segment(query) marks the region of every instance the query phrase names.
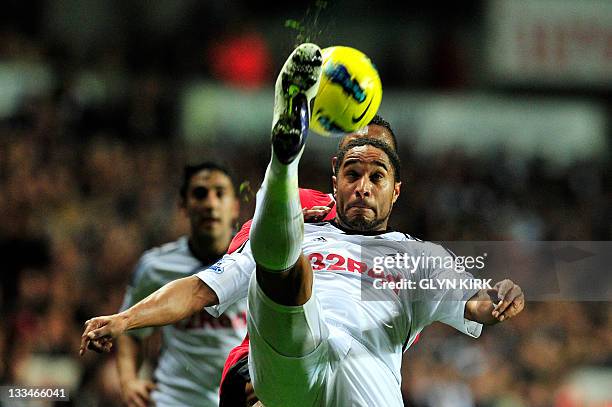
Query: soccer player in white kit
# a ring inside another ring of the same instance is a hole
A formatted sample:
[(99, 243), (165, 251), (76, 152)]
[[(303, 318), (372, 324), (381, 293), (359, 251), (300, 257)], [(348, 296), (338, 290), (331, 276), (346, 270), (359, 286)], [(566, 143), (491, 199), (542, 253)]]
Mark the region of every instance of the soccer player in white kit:
[[(225, 257), (217, 263), (214, 274), (228, 278), (211, 278), (211, 271), (199, 272), (198, 276), (217, 293), (221, 308), (240, 296), (246, 278), (250, 278), (248, 327), (250, 338), (250, 372), (255, 393), (265, 406), (401, 406), (400, 375), (401, 353), (424, 327), (435, 321), (444, 322), (473, 337), (480, 336), (482, 323), (491, 324), (512, 317), (523, 309), (524, 299), (521, 289), (509, 280), (497, 283), (493, 291), (500, 301), (492, 301), (487, 291), (470, 288), (454, 289), (381, 291), (368, 301), (363, 298), (364, 286), (372, 286), (377, 277), (403, 278), (416, 282), (423, 280), (473, 280), (472, 275), (441, 266), (422, 266), (414, 270), (373, 269), (375, 258), (393, 257), (399, 253), (426, 258), (446, 258), (451, 254), (438, 245), (412, 240), (406, 235), (388, 230), (387, 225), (393, 205), (400, 194), (399, 160), (395, 152), (381, 141), (367, 138), (351, 141), (338, 154), (333, 182), (337, 205), (337, 218), (331, 223), (304, 225), (299, 204), (297, 171), (308, 127), (310, 101), (317, 92), (321, 62), (321, 52), (315, 44), (303, 44), (289, 57), (277, 81), (272, 137), (272, 157), (258, 196), (249, 242), (241, 252)], [(288, 91), (297, 87), (298, 93)]]
[[(146, 406), (152, 400), (156, 406), (218, 406), (218, 392), (220, 373), (225, 361), (225, 355), (241, 341), (246, 331), (246, 304), (242, 301), (233, 305), (216, 319), (203, 310), (171, 325), (162, 327), (162, 349), (154, 373), (155, 383), (138, 378), (138, 359), (142, 349), (142, 339), (152, 333), (152, 328), (133, 330), (118, 338), (118, 349), (117, 362), (123, 398), (128, 406)], [(210, 161), (193, 166), (185, 166), (180, 194), (180, 206), (190, 221), (190, 234), (172, 242), (148, 251), (139, 260), (124, 299), (122, 310), (127, 309), (169, 282), (193, 274), (197, 271), (214, 263), (225, 253), (233, 235), (234, 224), (238, 216), (239, 204), (232, 179), (225, 168)]]
[[(297, 166), (303, 149), (309, 116), (309, 102), (316, 93), (320, 73), (321, 57), (319, 47), (304, 43), (289, 57), (277, 81), (272, 137), (273, 153), (262, 187), (258, 194), (250, 241), (238, 251), (225, 257), (212, 267), (197, 274), (199, 283), (192, 278), (170, 284), (123, 315), (97, 317), (87, 322), (81, 344), (81, 353), (94, 341), (114, 337), (131, 328), (163, 323), (183, 312), (218, 303), (210, 312), (219, 312), (248, 293), (249, 304), (250, 370), (256, 394), (265, 406), (401, 406), (400, 373), (401, 353), (424, 327), (435, 321), (442, 321), (475, 338), (480, 334), (482, 324), (491, 324), (511, 318), (524, 309), (524, 297), (520, 288), (509, 280), (497, 283), (492, 290), (460, 289), (381, 291), (377, 301), (362, 300), (363, 287), (383, 277), (393, 279), (399, 276), (414, 281), (427, 279), (470, 280), (472, 275), (441, 267), (420, 267), (413, 273), (403, 270), (373, 270), (373, 258), (405, 253), (414, 256), (446, 257), (450, 254), (438, 245), (416, 241), (404, 234), (387, 230), (388, 219), (401, 187), (398, 156), (385, 143), (368, 138), (352, 141), (339, 152), (333, 181), (337, 204), (337, 217), (332, 223), (304, 226), (297, 191)], [(194, 294), (191, 300), (169, 306), (164, 302), (190, 292)], [(163, 306), (168, 310), (163, 319), (149, 314)], [(292, 85), (301, 91), (289, 95), (288, 88)]]

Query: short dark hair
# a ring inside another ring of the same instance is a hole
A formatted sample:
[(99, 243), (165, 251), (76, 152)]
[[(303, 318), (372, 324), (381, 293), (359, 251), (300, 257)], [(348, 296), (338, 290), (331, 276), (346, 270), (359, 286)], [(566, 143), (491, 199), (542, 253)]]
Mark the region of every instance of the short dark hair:
[(227, 167), (217, 163), (209, 161), (205, 161), (198, 164), (192, 165), (188, 165), (184, 166), (182, 182), (180, 189), (180, 195), (183, 200), (187, 199), (187, 194), (189, 187), (190, 182), (192, 177), (196, 174), (200, 172), (205, 170), (210, 171), (218, 171), (226, 175), (230, 180), (232, 184), (232, 188), (235, 194), (237, 194), (237, 187), (235, 182), (233, 176)]
[(391, 127), (390, 123), (383, 118), (379, 115), (377, 113), (369, 123), (368, 125), (377, 125), (383, 127), (388, 130), (391, 136), (393, 142), (393, 146), (392, 146), (395, 151), (397, 151), (398, 147), (397, 139), (395, 134)]
[(401, 167), (401, 163), (398, 155), (388, 144), (378, 139), (368, 138), (359, 138), (351, 141), (337, 152), (337, 159), (335, 165), (334, 173), (339, 175), (339, 170), (347, 152), (353, 148), (368, 145), (375, 147), (383, 151), (388, 157), (394, 170), (394, 178), (395, 182), (399, 182), (401, 179), (400, 175)]

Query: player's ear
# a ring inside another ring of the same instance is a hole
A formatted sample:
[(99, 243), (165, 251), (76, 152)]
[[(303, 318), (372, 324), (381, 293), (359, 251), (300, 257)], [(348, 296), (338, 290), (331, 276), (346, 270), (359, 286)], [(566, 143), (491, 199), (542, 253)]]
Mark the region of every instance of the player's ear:
[(335, 174), (335, 169), (337, 161), (337, 156), (333, 156), (331, 161), (332, 165), (332, 174)]
[(332, 178), (333, 193), (334, 197), (336, 196), (337, 186), (337, 179), (336, 175), (333, 175)]
[(394, 204), (397, 200), (400, 194), (401, 184), (401, 182), (396, 182), (395, 181), (394, 186), (393, 202)]

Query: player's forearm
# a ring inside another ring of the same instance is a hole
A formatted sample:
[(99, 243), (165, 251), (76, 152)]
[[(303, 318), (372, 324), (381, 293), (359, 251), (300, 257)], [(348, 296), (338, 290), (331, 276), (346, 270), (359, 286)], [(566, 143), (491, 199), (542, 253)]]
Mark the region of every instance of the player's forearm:
[(479, 291), (466, 302), (464, 313), (464, 317), (469, 320), (477, 322), (486, 325), (492, 325), (500, 322), (492, 314), (494, 307), (493, 302), (485, 289), (484, 289)]
[(204, 307), (218, 304), (218, 298), (213, 290), (196, 276), (191, 276), (172, 281), (119, 315), (125, 318), (126, 330), (135, 329), (152, 326), (160, 326), (175, 323), (199, 311)]
[(126, 383), (137, 378), (140, 363), (139, 362), (139, 357), (141, 349), (141, 343), (134, 338), (128, 335), (122, 335), (117, 340), (117, 344), (118, 348), (117, 353), (117, 365), (119, 380), (122, 386)]

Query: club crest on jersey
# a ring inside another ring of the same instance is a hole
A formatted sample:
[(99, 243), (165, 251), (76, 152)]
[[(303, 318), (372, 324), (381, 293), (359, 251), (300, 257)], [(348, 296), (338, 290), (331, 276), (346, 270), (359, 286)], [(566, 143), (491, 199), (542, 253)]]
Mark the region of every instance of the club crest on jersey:
[(208, 271), (211, 271), (217, 274), (222, 274), (224, 271), (224, 261), (225, 260), (221, 259), (207, 268)]

